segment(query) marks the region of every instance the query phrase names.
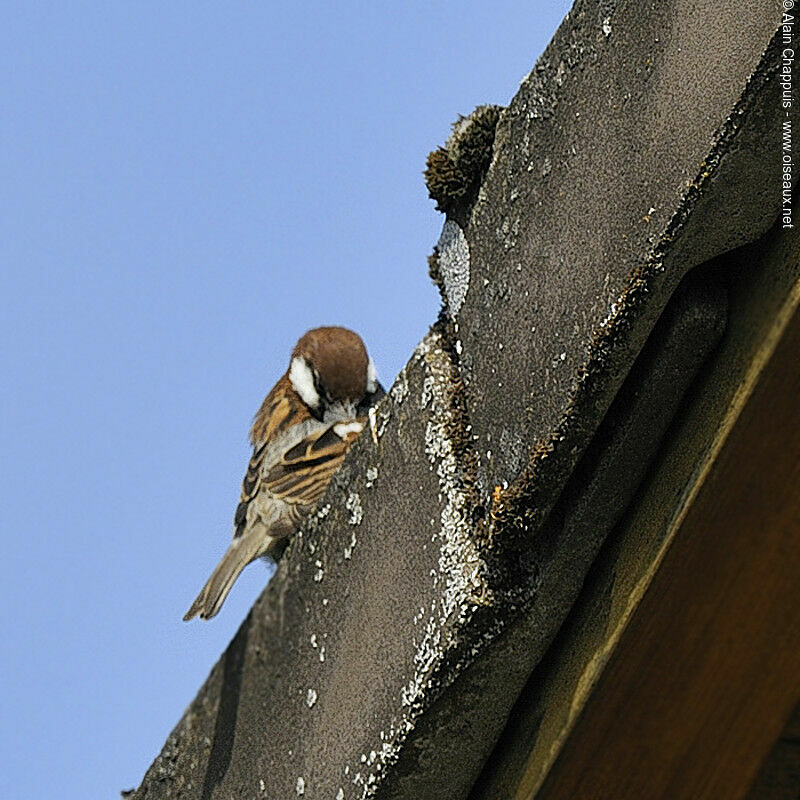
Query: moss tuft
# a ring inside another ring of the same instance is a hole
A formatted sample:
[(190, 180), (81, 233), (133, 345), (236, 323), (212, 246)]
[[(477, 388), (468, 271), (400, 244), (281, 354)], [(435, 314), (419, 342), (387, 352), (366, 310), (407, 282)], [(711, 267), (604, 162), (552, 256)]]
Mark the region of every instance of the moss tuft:
[(468, 117), (460, 117), (453, 127), (453, 132), (446, 146), (451, 157), (461, 172), (478, 183), (488, 168), (491, 161), (496, 128), (501, 110), (499, 106), (484, 105), (477, 107)]
[(439, 262), (437, 251), (435, 251), (428, 256), (428, 275), (437, 287), (444, 302), (445, 300), (445, 291), (443, 277), (442, 278)]
[(495, 131), (502, 107), (491, 105), (478, 106), (468, 117), (460, 116), (454, 125), (451, 135), (443, 147), (431, 152), (427, 159), (424, 175), (430, 197), (437, 203), (437, 209), (463, 223), (470, 208), (476, 200), (479, 188), (492, 159)]
[(445, 148), (441, 147), (428, 154), (424, 176), (429, 195), (436, 203), (437, 210), (447, 213), (453, 206), (464, 198), (467, 190), (467, 183), (464, 176), (459, 170)]

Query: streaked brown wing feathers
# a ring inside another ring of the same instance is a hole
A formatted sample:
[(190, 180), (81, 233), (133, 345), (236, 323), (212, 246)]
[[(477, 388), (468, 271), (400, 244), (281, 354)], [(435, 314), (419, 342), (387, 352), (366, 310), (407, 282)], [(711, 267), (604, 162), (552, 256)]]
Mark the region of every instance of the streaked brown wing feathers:
[(279, 462), (275, 464), (263, 478), (263, 485), (274, 495), (289, 502), (305, 505), (309, 505), (318, 501), (324, 492), (331, 477), (341, 464), (344, 457), (354, 436), (349, 436), (342, 440), (332, 426), (307, 438), (288, 451)]
[[(345, 429), (344, 438), (336, 432), (337, 422), (310, 435), (287, 451), (279, 461), (267, 469), (263, 462), (269, 443), (277, 441), (291, 427), (311, 419), (312, 415), (292, 387), (286, 373), (266, 397), (254, 420), (250, 435), (255, 449), (243, 481), (241, 497), (235, 517), (236, 535), (241, 535), (247, 523), (248, 508), (261, 491), (265, 490), (274, 497), (301, 507), (313, 505), (321, 498), (333, 474), (339, 467), (350, 445), (357, 435), (357, 431)], [(360, 419), (362, 426), (366, 420)]]
[(267, 445), (265, 444), (255, 450), (249, 461), (247, 470), (243, 481), (240, 502), (247, 503), (258, 493), (261, 473), (261, 460)]
[(279, 435), (294, 425), (309, 419), (311, 415), (308, 409), (298, 396), (292, 387), (288, 375), (284, 374), (279, 380), (264, 400), (254, 419), (250, 434), (251, 442), (257, 447), (268, 441), (275, 441)]

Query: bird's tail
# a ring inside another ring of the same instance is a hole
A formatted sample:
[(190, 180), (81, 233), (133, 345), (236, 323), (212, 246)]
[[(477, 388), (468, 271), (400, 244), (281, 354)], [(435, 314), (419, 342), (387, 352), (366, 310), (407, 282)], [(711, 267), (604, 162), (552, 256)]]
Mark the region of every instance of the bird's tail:
[(199, 614), (202, 619), (210, 619), (218, 613), (237, 578), (244, 568), (265, 551), (264, 530), (252, 530), (234, 539), (188, 611), (183, 617), (183, 621), (189, 621)]

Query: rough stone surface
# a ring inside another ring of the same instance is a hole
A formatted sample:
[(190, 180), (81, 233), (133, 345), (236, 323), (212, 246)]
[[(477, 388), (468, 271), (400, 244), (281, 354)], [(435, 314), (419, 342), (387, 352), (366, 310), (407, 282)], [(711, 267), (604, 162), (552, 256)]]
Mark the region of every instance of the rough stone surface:
[[(775, 183), (778, 149), (773, 143), (778, 129), (777, 40), (765, 55), (779, 19), (779, 3), (754, 0), (732, 5), (676, 0), (655, 4), (578, 2), (500, 119), (494, 143), (494, 158), (465, 230), (470, 254), (470, 287), (455, 321), (463, 358), (460, 366), (468, 389), (468, 404), (482, 464), (482, 491), (511, 482), (520, 475), (520, 451), (539, 446), (541, 455), (562, 462), (546, 469), (557, 486), (582, 447), (675, 287), (692, 267), (764, 233), (778, 213)], [(541, 494), (537, 503), (544, 513), (550, 504)]]
[[(415, 351), (312, 517), (293, 541), (271, 582), (138, 788), (136, 798), (462, 798), (492, 746), (518, 688), (541, 656), (574, 600), (603, 537), (624, 506), (680, 397), (680, 381), (663, 392), (623, 393), (609, 416), (607, 411), (678, 284), (693, 266), (760, 234), (777, 214), (779, 201), (767, 202), (777, 47), (767, 47), (778, 23), (778, 3), (746, 2), (735, 8), (686, 0), (649, 4), (579, 1), (497, 125), (491, 166), (473, 205), (461, 205), (444, 242), (445, 262), (435, 270), (449, 309)], [(712, 302), (683, 306), (675, 331), (718, 330), (719, 310)], [(665, 349), (666, 366), (688, 368), (702, 355), (683, 345)]]
[[(726, 305), (724, 282), (710, 279), (707, 273), (687, 278), (672, 300), (603, 423), (545, 526), (520, 555), (507, 547), (486, 557), (496, 568), (495, 604), (504, 624), (480, 657), (460, 673), (453, 684), (445, 687), (408, 739), (399, 761), (382, 788), (381, 797), (396, 799), (458, 797), (467, 795), (483, 762), (483, 746), (477, 753), (470, 746), (477, 738), (482, 744), (495, 739), (533, 665), (541, 658), (584, 578), (583, 564), (592, 560), (605, 534), (616, 524), (639, 484), (681, 400), (703, 362), (717, 344), (725, 329)], [(497, 568), (517, 578), (517, 587), (504, 587)], [(425, 769), (425, 754), (435, 754), (436, 772)], [(515, 614), (513, 609), (525, 599), (526, 614)]]
[[(701, 369), (681, 407), (635, 495), (594, 561), (577, 601), (542, 662), (533, 670), (479, 779), (469, 796), (470, 800), (493, 800), (533, 791), (547, 773), (560, 746), (592, 692), (627, 621), (674, 530), (691, 488), (715, 452), (714, 442), (726, 435), (733, 401), (748, 383), (748, 373), (774, 331), (782, 325), (798, 287), (800, 244), (793, 231), (780, 234), (776, 224), (766, 236), (690, 273), (687, 280), (696, 281), (706, 298), (676, 295), (646, 345), (643, 362), (651, 360), (654, 346), (663, 341), (668, 362), (675, 364), (674, 354), (687, 349), (674, 346), (683, 339), (691, 354), (694, 342), (701, 346), (709, 345), (710, 332), (699, 329), (698, 311), (707, 305), (709, 312), (722, 300), (714, 301), (713, 286), (727, 290), (728, 323), (720, 344)], [(633, 383), (654, 393), (642, 400), (646, 414), (653, 410), (662, 389), (644, 378)], [(617, 463), (605, 476), (614, 479), (624, 474)], [(569, 508), (571, 491), (565, 491), (558, 505)], [(683, 372), (671, 372), (665, 380), (687, 380)], [(690, 313), (674, 317), (676, 301)], [(671, 345), (665, 323), (678, 335)]]

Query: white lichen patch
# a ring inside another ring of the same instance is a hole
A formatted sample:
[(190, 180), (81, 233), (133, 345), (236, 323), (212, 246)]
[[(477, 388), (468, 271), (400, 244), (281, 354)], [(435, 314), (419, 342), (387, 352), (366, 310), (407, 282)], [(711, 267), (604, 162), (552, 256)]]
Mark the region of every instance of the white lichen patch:
[[(472, 538), (471, 502), (464, 489), (462, 469), (451, 434), (462, 421), (453, 418), (451, 389), (450, 362), (437, 335), (431, 335), (417, 348), (428, 371), (422, 385), (426, 405), (431, 409), (425, 435), (425, 451), (439, 481), (439, 497), (442, 504), (438, 530), (433, 537), (439, 546), (438, 569), (432, 571), (431, 579), (439, 599), (424, 622), (422, 636), (414, 658), (414, 674), (400, 692), (403, 706), (416, 709), (451, 643), (442, 639), (445, 631), (456, 629), (467, 620), (478, 605), (486, 601), (488, 590), (484, 577), (485, 567)], [(414, 622), (423, 623), (421, 617)]]
[(431, 401), (433, 392), (434, 380), (433, 375), (426, 375), (424, 379), (420, 399), (420, 409), (425, 409)]
[(353, 550), (356, 544), (356, 536), (354, 531), (351, 535), (351, 539), (349, 545), (345, 546), (344, 551), (344, 558), (347, 560), (351, 559)]
[(398, 376), (394, 384), (390, 390), (390, 395), (396, 405), (401, 405), (408, 394), (409, 390), (407, 377), (405, 369), (403, 369)]
[(513, 474), (518, 475), (526, 464), (528, 459), (527, 452), (523, 437), (516, 431), (504, 427), (500, 436), (500, 448)]
[(442, 231), (436, 246), (438, 265), (444, 288), (444, 292), (450, 316), (455, 319), (464, 302), (470, 285), (470, 263), (469, 246), (463, 231), (457, 223), (448, 219), (444, 224)]
[(360, 496), (354, 492), (350, 492), (347, 498), (345, 505), (349, 513), (348, 523), (351, 525), (358, 525), (362, 522), (363, 516), (363, 509), (361, 503)]
[[(438, 483), (439, 513), (432, 523), (431, 547), (435, 556), (431, 571), (429, 597), (412, 608), (415, 637), (415, 649), (410, 675), (400, 689), (400, 698), (405, 710), (380, 732), (379, 739), (355, 758), (358, 771), (345, 764), (344, 775), (350, 774), (359, 800), (373, 798), (386, 771), (398, 760), (403, 743), (415, 726), (432, 685), (442, 678), (443, 664), (454, 648), (463, 644), (458, 638), (475, 609), (492, 601), (485, 575), (486, 568), (472, 537), (473, 528), (472, 511), (474, 502), (462, 461), (459, 441), (452, 436), (469, 435), (469, 431), (460, 431), (465, 421), (457, 416), (453, 406), (454, 377), (450, 359), (438, 334), (430, 333), (416, 349), (411, 359), (424, 367), (420, 399), (429, 420), (425, 430), (424, 449)], [(344, 550), (348, 559), (356, 540), (354, 535), (350, 547)]]
[(602, 21), (601, 29), (604, 36), (607, 37), (611, 34), (612, 28), (610, 22), (610, 17), (605, 17)]
[[(498, 238), (502, 239), (503, 243), (504, 249), (508, 250), (516, 246), (520, 227), (520, 218), (516, 216), (513, 220), (508, 217), (504, 217), (502, 224), (496, 231)], [(488, 285), (487, 281), (484, 285)]]
[(366, 473), (366, 480), (365, 484), (366, 488), (373, 488), (374, 483), (378, 476), (378, 468), (374, 466), (367, 468)]
[[(393, 723), (388, 730), (381, 730), (379, 736), (381, 741), (379, 749), (370, 750), (369, 754), (363, 753), (359, 755), (357, 763), (366, 767), (373, 767), (371, 772), (354, 771), (351, 781), (354, 786), (360, 787), (360, 800), (366, 800), (373, 796), (378, 787), (380, 775), (389, 767), (396, 762), (399, 755), (399, 743), (406, 737), (413, 727), (412, 723), (406, 719), (398, 721), (397, 728)], [(345, 765), (343, 771), (345, 778), (351, 773), (350, 765)]]
[(316, 513), (317, 518), (321, 520), (325, 518), (329, 513), (331, 509), (331, 504), (327, 503), (319, 508)]
[(312, 708), (316, 704), (318, 697), (317, 693), (312, 687), (307, 690), (306, 700), (306, 704), (308, 708)]
[(305, 781), (303, 777), (299, 776), (296, 782), (296, 795), (300, 796), (305, 794)]
[(382, 402), (377, 406), (370, 407), (368, 414), (370, 433), (373, 443), (377, 445), (385, 430), (390, 418), (390, 404), (386, 402)]
[(345, 796), (343, 788), (340, 787), (336, 795), (336, 800), (345, 800)]

